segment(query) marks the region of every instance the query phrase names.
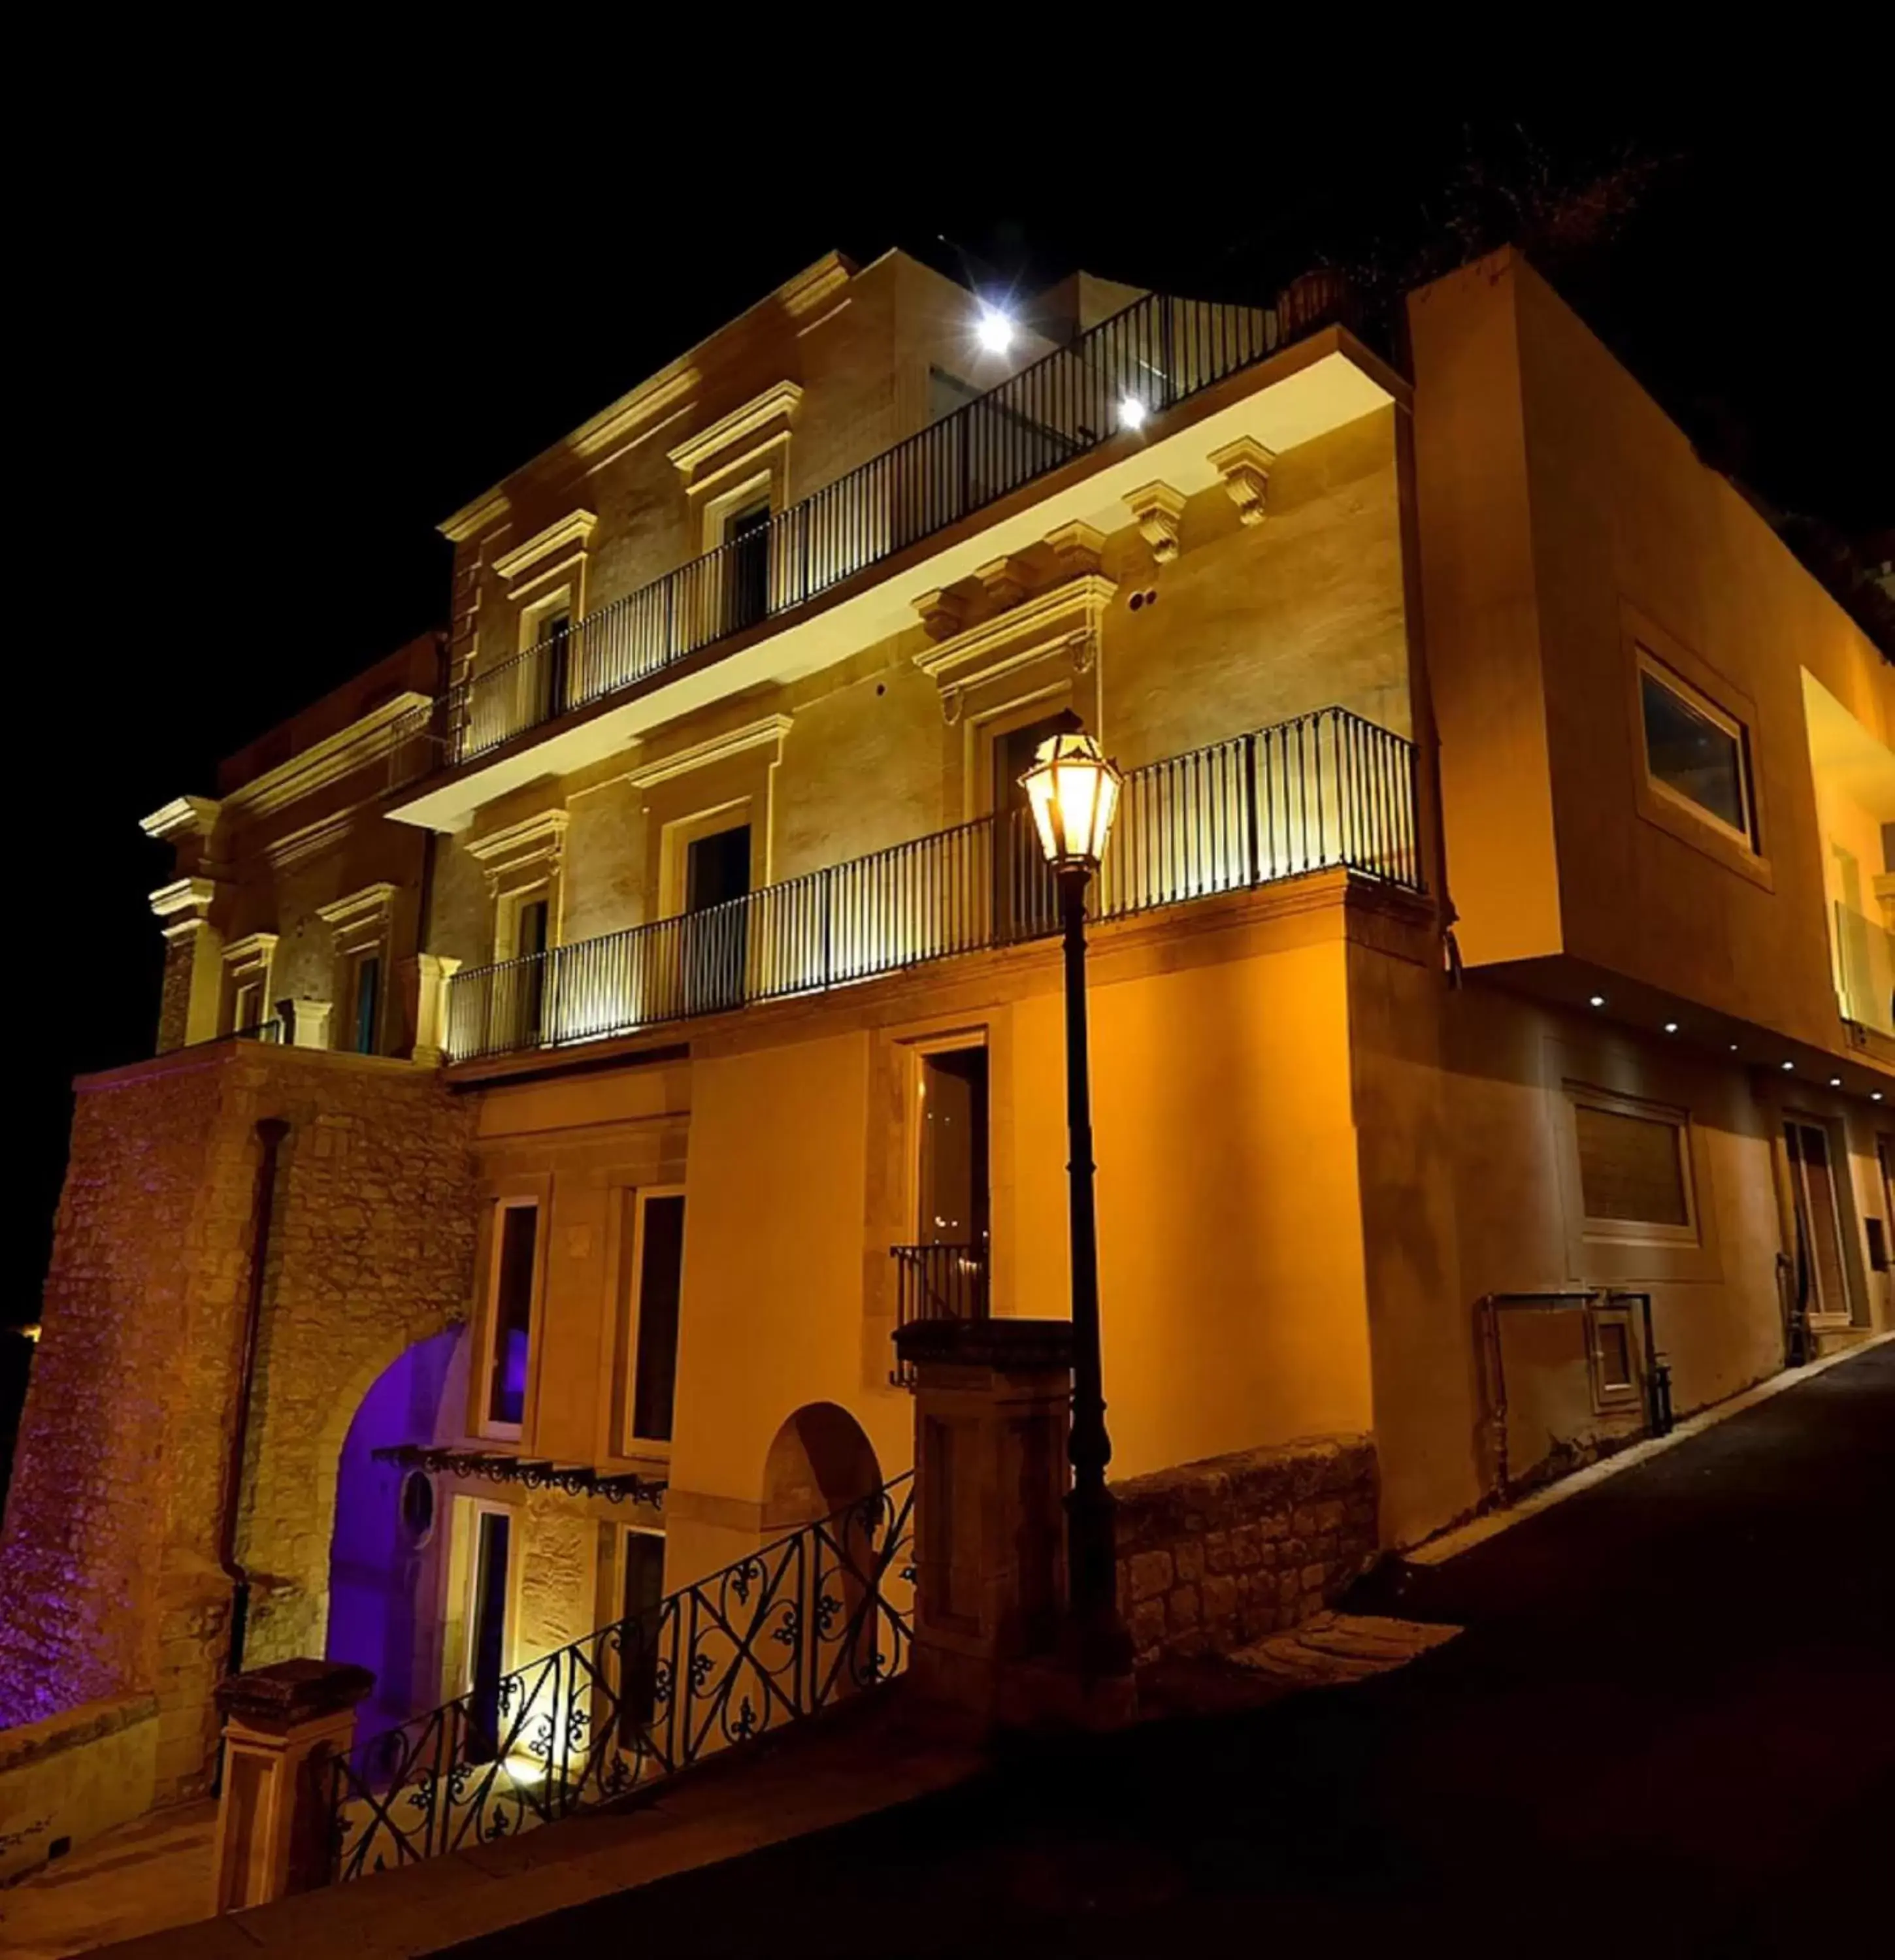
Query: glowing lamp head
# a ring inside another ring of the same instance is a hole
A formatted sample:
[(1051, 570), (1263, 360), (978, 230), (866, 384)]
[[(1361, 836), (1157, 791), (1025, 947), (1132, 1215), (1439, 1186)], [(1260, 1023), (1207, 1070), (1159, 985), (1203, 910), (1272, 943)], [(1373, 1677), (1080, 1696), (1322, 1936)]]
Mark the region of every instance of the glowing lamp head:
[(1040, 745), (1033, 765), (1023, 778), (1045, 858), (1055, 870), (1096, 869), (1104, 856), (1118, 802), (1122, 775), (1091, 736), (1077, 730), (1058, 733)]
[(1015, 332), (1014, 323), (1009, 316), (1001, 309), (983, 304), (976, 324), (976, 336), (978, 345), (986, 352), (1003, 355), (1011, 348)]
[(1142, 427), (1146, 418), (1148, 411), (1144, 402), (1135, 396), (1129, 394), (1121, 398), (1116, 409), (1117, 418), (1121, 428), (1135, 431)]

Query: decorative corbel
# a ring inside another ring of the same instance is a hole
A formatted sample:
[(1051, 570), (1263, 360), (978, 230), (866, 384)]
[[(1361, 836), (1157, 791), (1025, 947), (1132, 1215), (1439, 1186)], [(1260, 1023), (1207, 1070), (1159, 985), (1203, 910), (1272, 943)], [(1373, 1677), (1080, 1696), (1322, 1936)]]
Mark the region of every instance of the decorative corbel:
[(976, 568), (975, 577), (979, 581), (994, 610), (1002, 611), (1018, 603), (1027, 593), (1028, 580), (1018, 559), (1008, 555)]
[(1245, 527), (1257, 524), (1265, 518), (1269, 472), (1276, 453), (1253, 438), (1245, 435), (1210, 453), (1208, 459), (1223, 480), (1226, 491), (1237, 506), (1241, 521)]
[(1043, 542), (1053, 555), (1062, 579), (1100, 572), (1106, 538), (1101, 532), (1081, 520), (1073, 520), (1046, 534)]
[(1163, 482), (1155, 482), (1126, 495), (1123, 501), (1158, 564), (1166, 565), (1177, 559), (1180, 552), (1180, 530), (1186, 501), (1182, 494)]
[(929, 639), (940, 644), (954, 638), (966, 627), (965, 608), (962, 597), (948, 590), (938, 589), (922, 594), (911, 602)]

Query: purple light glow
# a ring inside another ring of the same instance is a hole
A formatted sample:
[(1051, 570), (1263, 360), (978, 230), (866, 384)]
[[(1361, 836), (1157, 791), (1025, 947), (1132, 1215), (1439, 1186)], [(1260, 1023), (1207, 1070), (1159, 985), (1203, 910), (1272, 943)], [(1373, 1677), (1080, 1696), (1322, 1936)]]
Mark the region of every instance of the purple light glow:
[(375, 1689), (361, 1709), (358, 1733), (368, 1738), (438, 1699), (434, 1599), (445, 1535), (439, 1519), (425, 1542), (417, 1544), (403, 1526), (400, 1497), (403, 1472), (372, 1459), (374, 1449), (401, 1443), (433, 1442), (448, 1370), (460, 1332), (440, 1334), (409, 1349), (384, 1371), (365, 1395), (351, 1424), (338, 1464), (336, 1520), (331, 1548), (327, 1659), (368, 1667), (376, 1675)]

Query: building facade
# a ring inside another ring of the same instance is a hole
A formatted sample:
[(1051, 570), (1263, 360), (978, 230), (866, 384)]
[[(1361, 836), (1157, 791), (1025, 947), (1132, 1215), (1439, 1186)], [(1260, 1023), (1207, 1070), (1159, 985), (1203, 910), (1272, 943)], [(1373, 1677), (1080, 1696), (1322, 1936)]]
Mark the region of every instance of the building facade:
[(1644, 1431), (1661, 1391), (1688, 1412), (1823, 1349), (1888, 1330), (1895, 1143), (1895, 691), (1890, 667), (1528, 266), (1502, 254), (1411, 296), (1397, 364), (1342, 325), (1320, 280), (1264, 308), (1199, 303), (1074, 278), (1001, 332), (963, 289), (897, 253), (863, 269), (824, 259), (454, 516), (450, 622), (227, 765), (215, 800), (185, 796), (145, 823), (177, 847), (177, 877), (153, 896), (167, 954), (156, 1059), (84, 1082), (0, 1568), (0, 1721), (56, 1723), (97, 1707), (148, 1739), (159, 1800), (202, 1788), (215, 1737), (209, 1688), (228, 1666), (323, 1652), (376, 1671), (371, 1727), (467, 1693), (881, 1486), (911, 1465), (913, 1411), (890, 1338), (905, 1318), (1065, 1312), (1064, 1046), (1055, 921), (1018, 781), (1046, 735), (1078, 721), (1127, 772), (1120, 818), (1097, 887), (1091, 966), (1105, 1361), (1116, 1476), (1135, 1507), (1186, 1467), (1275, 1451), (1349, 1466), (1278, 1550), (1145, 1551), (1126, 1568), (1126, 1602), (1142, 1653), (1253, 1637), (1335, 1595), (1361, 1563)]

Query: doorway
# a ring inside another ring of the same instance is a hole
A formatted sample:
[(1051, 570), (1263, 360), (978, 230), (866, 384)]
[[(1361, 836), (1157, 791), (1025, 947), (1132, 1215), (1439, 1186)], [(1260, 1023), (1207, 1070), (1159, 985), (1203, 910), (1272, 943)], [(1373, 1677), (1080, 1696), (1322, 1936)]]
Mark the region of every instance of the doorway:
[(995, 911), (997, 938), (1005, 941), (1039, 937), (1056, 930), (1059, 922), (1057, 887), (1053, 875), (1046, 864), (1021, 779), (1036, 760), (1040, 745), (1057, 734), (1075, 731), (1081, 724), (1069, 708), (994, 736), (992, 745)]
[(543, 1032), (546, 953), (549, 926), (549, 901), (543, 897), (521, 902), (515, 912), (513, 956), (513, 1045), (519, 1048), (538, 1045)]
[(767, 498), (728, 515), (724, 529), (725, 612), (724, 629), (726, 634), (737, 632), (765, 619), (769, 610), (770, 531), (771, 508)]
[(664, 1536), (628, 1528), (624, 1532), (620, 1612), (621, 1622), (619, 1741), (621, 1748), (635, 1753), (658, 1713), (658, 1676), (665, 1545)]
[(984, 1045), (927, 1050), (917, 1058), (915, 1243), (898, 1249), (898, 1325), (919, 1319), (986, 1319), (989, 1310), (990, 1230), (989, 1054)]
[(1846, 1175), (1846, 1159), (1836, 1148), (1828, 1126), (1807, 1118), (1787, 1118), (1784, 1129), (1797, 1237), (1798, 1300), (1804, 1313), (1811, 1322), (1846, 1325), (1852, 1316), (1839, 1180)]
[(683, 978), (686, 1013), (716, 1012), (739, 1005), (745, 997), (750, 908), (744, 902), (750, 892), (751, 829), (746, 822), (693, 838), (687, 846), (684, 869)]
[(471, 1762), (490, 1762), (500, 1753), (501, 1683), (505, 1671), (506, 1627), (511, 1545), (511, 1515), (505, 1510), (483, 1509), (477, 1512), (468, 1614), (467, 1757)]

